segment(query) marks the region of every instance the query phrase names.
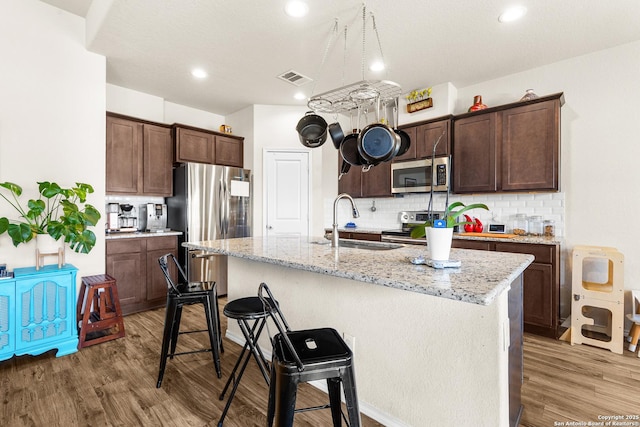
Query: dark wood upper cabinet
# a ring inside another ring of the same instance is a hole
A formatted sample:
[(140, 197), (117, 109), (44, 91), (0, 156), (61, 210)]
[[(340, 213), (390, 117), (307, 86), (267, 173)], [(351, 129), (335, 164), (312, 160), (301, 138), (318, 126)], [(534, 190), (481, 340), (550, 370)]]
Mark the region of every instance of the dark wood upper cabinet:
[(175, 141), (175, 163), (192, 162), (225, 165), (239, 167), (243, 167), (243, 138), (238, 136), (224, 135), (219, 133), (177, 124), (178, 125), (174, 125)]
[(408, 127), (402, 128), (403, 131), (407, 133), (410, 139), (410, 146), (407, 152), (400, 156), (395, 157), (392, 162), (407, 160), (416, 160), (417, 132), (417, 126)]
[(502, 112), (502, 183), (501, 187), (503, 191), (518, 190), (558, 190), (559, 154), (559, 118), (560, 103), (556, 100), (513, 108)]
[[(338, 193), (345, 193), (350, 195), (355, 198), (376, 197), (388, 197), (392, 196), (391, 189), (391, 162), (384, 162), (370, 168), (367, 172), (364, 173), (361, 166), (351, 166), (349, 172), (342, 177), (338, 182)], [(339, 156), (339, 171), (345, 161)]]
[(474, 193), (524, 191), (559, 191), (560, 145), (560, 109), (564, 101), (563, 94), (560, 93), (530, 101), (511, 104), (472, 113), (464, 114), (455, 118), (453, 136), (453, 193)]
[(107, 116), (106, 121), (106, 193), (116, 193), (137, 194), (140, 190), (140, 184), (142, 180), (142, 149), (143, 124), (134, 121)]
[(115, 115), (106, 115), (106, 194), (113, 194), (167, 196), (172, 195), (172, 141), (170, 128), (166, 126), (160, 126), (137, 120)]
[(496, 131), (497, 113), (492, 113), (468, 117), (454, 121), (454, 135), (452, 175), (453, 179), (453, 191), (457, 193), (492, 192), (497, 190), (496, 181), (496, 150), (497, 146)]
[(182, 127), (177, 127), (175, 132), (176, 148), (176, 162), (184, 162), (215, 163), (215, 158), (214, 135), (210, 133)]
[(173, 192), (173, 178), (172, 174), (173, 156), (173, 143), (170, 128), (145, 124), (143, 130), (143, 194), (165, 196), (171, 196)]
[(362, 172), (362, 184), (361, 197), (388, 197), (392, 196), (391, 187), (391, 162), (384, 162), (371, 168), (366, 172)]
[(243, 167), (243, 141), (234, 138), (217, 135), (215, 137), (215, 164), (239, 167)]
[(445, 156), (450, 154), (451, 138), (451, 121), (452, 115), (401, 127), (409, 136), (411, 141), (411, 145), (408, 151), (404, 154), (393, 159), (393, 162), (429, 158), (433, 156), (433, 147), (436, 142), (442, 136), (436, 148), (436, 156)]
[(439, 140), (435, 153), (435, 156), (445, 156), (449, 154), (450, 140), (450, 128), (451, 120), (447, 119), (448, 120), (440, 120), (424, 124), (417, 127), (416, 144), (416, 157), (417, 159), (433, 157), (433, 148), (437, 141)]
[[(349, 172), (342, 176), (338, 181), (338, 193), (345, 193), (350, 195), (353, 197), (362, 197), (362, 171), (360, 166), (351, 166)], [(343, 158), (340, 155), (338, 156), (339, 160), (338, 164), (339, 168), (338, 171), (340, 171), (344, 162)]]

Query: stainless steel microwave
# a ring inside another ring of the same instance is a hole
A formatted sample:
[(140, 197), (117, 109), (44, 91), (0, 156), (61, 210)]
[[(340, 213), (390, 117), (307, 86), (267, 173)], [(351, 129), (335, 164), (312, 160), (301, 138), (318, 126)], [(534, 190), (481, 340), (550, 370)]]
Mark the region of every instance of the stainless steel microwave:
[(398, 162), (391, 164), (391, 183), (392, 193), (415, 193), (435, 191), (440, 192), (447, 191), (450, 180), (450, 161), (448, 156), (446, 157), (438, 157), (431, 159), (424, 159), (412, 161)]

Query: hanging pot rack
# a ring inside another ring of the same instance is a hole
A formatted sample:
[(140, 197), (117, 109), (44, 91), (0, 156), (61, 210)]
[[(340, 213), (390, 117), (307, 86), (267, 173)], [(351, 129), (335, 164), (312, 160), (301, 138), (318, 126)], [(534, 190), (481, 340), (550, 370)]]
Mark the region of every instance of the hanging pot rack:
[[(328, 113), (333, 114), (346, 113), (373, 105), (379, 105), (380, 101), (396, 100), (402, 94), (402, 90), (399, 84), (388, 80), (365, 80), (364, 76), (365, 64), (366, 22), (366, 6), (363, 2), (362, 9), (362, 60), (361, 64), (362, 80), (321, 94), (310, 97), (307, 104), (308, 108), (316, 113)], [(373, 28), (376, 37), (381, 58), (384, 58), (380, 39), (375, 21), (375, 15), (371, 13)], [(320, 67), (322, 70), (334, 37), (328, 41)], [(344, 30), (345, 46), (343, 70), (343, 84), (344, 82), (344, 68), (346, 68), (346, 46), (347, 30), (345, 26)], [(337, 36), (337, 18), (333, 27), (333, 36)]]

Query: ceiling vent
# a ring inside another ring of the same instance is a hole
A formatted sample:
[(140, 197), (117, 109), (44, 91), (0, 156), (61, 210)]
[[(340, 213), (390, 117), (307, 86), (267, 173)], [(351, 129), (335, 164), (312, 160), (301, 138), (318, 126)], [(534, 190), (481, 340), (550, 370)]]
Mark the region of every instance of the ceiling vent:
[(312, 79), (297, 72), (293, 70), (290, 70), (285, 72), (278, 76), (279, 79), (283, 80), (292, 84), (296, 86), (301, 86), (312, 81)]

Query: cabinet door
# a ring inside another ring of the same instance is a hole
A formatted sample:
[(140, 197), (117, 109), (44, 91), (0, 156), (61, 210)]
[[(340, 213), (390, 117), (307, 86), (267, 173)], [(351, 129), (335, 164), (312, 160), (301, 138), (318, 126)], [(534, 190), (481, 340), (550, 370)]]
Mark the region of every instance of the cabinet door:
[(465, 117), (454, 122), (453, 165), (453, 193), (493, 192), (497, 191), (496, 174), (496, 113), (489, 113), (476, 116)]
[(361, 187), (361, 197), (387, 197), (392, 195), (391, 190), (391, 162), (384, 162), (369, 169), (370, 171), (361, 173), (361, 178), (362, 182)]
[(525, 326), (532, 325), (544, 328), (555, 330), (555, 326), (556, 318), (554, 304), (554, 297), (553, 274), (552, 266), (548, 264), (532, 263), (525, 271), (523, 275), (524, 279), (523, 300), (523, 311)]
[[(361, 197), (362, 192), (361, 188), (362, 182), (362, 170), (360, 166), (351, 166), (351, 167), (348, 173), (342, 176), (342, 177), (338, 182), (338, 193), (345, 193), (350, 195), (353, 197)], [(340, 155), (339, 157), (339, 172), (341, 168), (344, 161)]]
[(138, 194), (141, 190), (142, 176), (142, 169), (141, 165), (143, 125), (133, 121), (107, 116), (106, 121), (106, 194), (113, 193)]
[[(146, 293), (145, 297), (147, 301), (162, 300), (162, 302), (166, 301), (167, 289), (167, 283), (158, 263), (158, 258), (168, 253), (172, 253), (176, 258), (178, 255), (177, 236), (167, 236), (165, 237), (159, 237), (147, 238), (147, 243), (146, 266), (147, 276)], [(169, 264), (169, 269), (172, 280), (176, 283), (178, 277), (177, 270), (173, 264)]]
[(415, 127), (402, 128), (403, 131), (407, 133), (410, 139), (410, 146), (407, 152), (400, 156), (395, 157), (392, 161), (395, 162), (395, 161), (414, 160), (416, 159), (416, 147), (418, 143), (417, 138), (417, 127), (413, 126)]
[(16, 310), (15, 307), (15, 280), (3, 279), (0, 283), (0, 360), (5, 360), (11, 358), (15, 350), (15, 324), (14, 319)]
[(76, 284), (72, 279), (73, 275), (68, 273), (49, 274), (16, 280), (16, 301), (15, 322), (16, 354), (27, 354), (30, 347), (46, 347), (59, 340), (71, 337), (76, 330), (75, 311)]
[(168, 196), (172, 196), (172, 183), (173, 185), (172, 172), (173, 156), (171, 132), (169, 128), (144, 124), (143, 163), (143, 193), (147, 195)]
[(238, 167), (243, 167), (243, 141), (234, 138), (216, 135), (215, 140), (215, 163), (221, 165), (233, 166)]
[(146, 276), (145, 239), (125, 239), (109, 241), (106, 242), (106, 273), (113, 277), (116, 281), (120, 303), (122, 308), (123, 314), (129, 313), (126, 306), (142, 302), (145, 296), (146, 290)]
[(444, 120), (421, 125), (417, 128), (416, 141), (416, 159), (433, 157), (433, 148), (437, 141), (438, 143), (435, 153), (436, 156), (445, 156), (449, 154), (450, 136), (450, 120)]
[(559, 100), (553, 100), (505, 110), (502, 114), (502, 179), (501, 186), (502, 190), (558, 190), (559, 138)]
[(190, 162), (209, 163), (213, 164), (215, 162), (214, 143), (214, 135), (209, 133), (178, 127), (176, 130), (176, 162)]

